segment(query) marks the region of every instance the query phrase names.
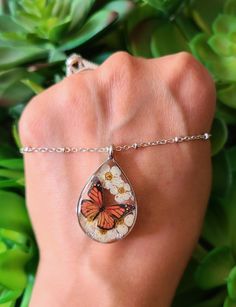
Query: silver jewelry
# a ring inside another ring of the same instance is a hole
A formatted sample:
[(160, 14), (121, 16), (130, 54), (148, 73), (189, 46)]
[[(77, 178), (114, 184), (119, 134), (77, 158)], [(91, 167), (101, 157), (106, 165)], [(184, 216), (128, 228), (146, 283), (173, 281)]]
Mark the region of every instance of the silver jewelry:
[[(77, 206), (77, 215), (79, 223), (82, 229), (89, 237), (98, 242), (107, 243), (114, 242), (127, 236), (132, 229), (135, 223), (137, 215), (137, 202), (134, 190), (129, 180), (122, 169), (114, 158), (114, 152), (121, 152), (131, 150), (141, 150), (148, 147), (154, 147), (160, 145), (167, 145), (193, 141), (207, 141), (212, 136), (207, 132), (202, 134), (170, 137), (171, 138), (159, 139), (154, 141), (140, 142), (122, 145), (112, 145), (100, 147), (44, 147), (23, 147), (19, 149), (22, 154), (31, 153), (66, 153), (70, 154), (87, 152), (96, 153), (108, 153), (108, 158), (99, 167), (89, 179), (87, 183), (81, 192)], [(82, 58), (81, 56), (75, 54), (67, 59), (67, 75), (69, 75), (86, 70), (95, 69), (97, 65)]]
[[(192, 141), (207, 140), (212, 136), (208, 133), (204, 133), (202, 134), (187, 136), (176, 136), (164, 139), (159, 139), (154, 141), (142, 142), (137, 143), (113, 146), (113, 151), (119, 152), (134, 149), (139, 149), (161, 145), (173, 144), (178, 143), (188, 142)], [(89, 152), (94, 153), (92, 152), (97, 152), (104, 153), (109, 152), (109, 146), (99, 147), (69, 147), (21, 147), (19, 151), (23, 154), (28, 153), (70, 153)]]
[(98, 65), (87, 60), (82, 58), (80, 55), (76, 54), (72, 54), (66, 61), (66, 75), (69, 76), (75, 73), (81, 72), (87, 70), (92, 70), (98, 67)]

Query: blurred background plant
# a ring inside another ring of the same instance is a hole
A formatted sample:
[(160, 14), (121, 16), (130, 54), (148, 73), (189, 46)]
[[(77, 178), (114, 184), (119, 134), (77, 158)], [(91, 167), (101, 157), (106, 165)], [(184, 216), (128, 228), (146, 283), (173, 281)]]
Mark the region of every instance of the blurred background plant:
[(236, 0), (217, 0), (211, 1), (197, 0), (58, 0), (9, 0), (0, 2), (0, 121), (1, 125), (0, 142), (0, 307), (24, 306), (28, 306), (38, 260), (37, 248), (30, 222), (26, 210), (24, 198), (24, 181), (23, 162), (18, 150), (20, 144), (17, 129), (17, 121), (27, 102), (31, 97), (64, 77), (65, 72), (64, 61), (69, 54), (76, 52), (97, 63), (101, 63), (112, 53), (118, 50), (126, 50), (136, 56), (149, 57), (156, 57), (181, 51), (189, 51), (207, 67), (215, 80), (217, 91), (217, 108), (212, 130), (213, 183), (209, 206), (200, 240), (182, 280), (173, 303), (173, 307), (236, 307), (236, 136), (235, 132), (236, 122)]

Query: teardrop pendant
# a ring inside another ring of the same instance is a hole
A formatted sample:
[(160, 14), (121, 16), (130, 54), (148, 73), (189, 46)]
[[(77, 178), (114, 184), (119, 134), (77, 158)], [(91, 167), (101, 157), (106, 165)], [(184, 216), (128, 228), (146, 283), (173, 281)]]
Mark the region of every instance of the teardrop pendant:
[(137, 214), (137, 203), (134, 191), (127, 177), (124, 173), (121, 168), (115, 160), (112, 154), (109, 154), (109, 158), (103, 163), (91, 177), (81, 193), (77, 208), (78, 221), (83, 231), (93, 240), (103, 243), (110, 243), (121, 239), (128, 235), (135, 223)]

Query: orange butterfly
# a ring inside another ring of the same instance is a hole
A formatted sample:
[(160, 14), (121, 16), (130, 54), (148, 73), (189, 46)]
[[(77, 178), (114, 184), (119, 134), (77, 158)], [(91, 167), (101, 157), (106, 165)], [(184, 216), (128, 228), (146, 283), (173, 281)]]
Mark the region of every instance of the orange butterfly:
[(84, 216), (88, 219), (93, 221), (97, 218), (97, 226), (101, 229), (105, 230), (109, 230), (114, 228), (117, 221), (129, 213), (135, 208), (133, 205), (125, 204), (120, 204), (105, 206), (103, 202), (103, 188), (100, 181), (97, 177), (94, 177), (91, 188), (89, 190), (88, 195), (90, 199), (83, 199), (81, 205), (81, 211)]

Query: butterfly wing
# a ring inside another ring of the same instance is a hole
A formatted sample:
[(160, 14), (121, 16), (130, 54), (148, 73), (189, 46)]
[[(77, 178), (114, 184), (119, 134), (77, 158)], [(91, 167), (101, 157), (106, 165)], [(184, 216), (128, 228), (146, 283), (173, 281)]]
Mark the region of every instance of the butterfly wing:
[(105, 230), (109, 230), (115, 227), (115, 222), (123, 217), (127, 214), (131, 212), (134, 208), (134, 206), (126, 204), (116, 204), (118, 205), (113, 205), (105, 207), (104, 211), (100, 212), (98, 216), (98, 220), (97, 225), (98, 227)]
[(126, 204), (117, 204), (115, 205), (107, 206), (105, 209), (106, 212), (110, 215), (114, 217), (115, 219), (119, 219), (123, 217), (129, 213), (134, 209), (134, 206)]
[(81, 211), (84, 216), (85, 217), (90, 220), (94, 220), (97, 216), (99, 213), (99, 206), (95, 203), (92, 201), (88, 199), (83, 199), (81, 205)]
[(102, 208), (103, 204), (103, 188), (100, 181), (97, 177), (95, 177), (92, 182), (91, 188), (89, 190), (88, 195), (93, 202), (95, 203), (100, 207), (98, 208)]
[(88, 195), (90, 199), (86, 199), (82, 200), (81, 207), (81, 211), (83, 215), (87, 218), (91, 220), (94, 220), (98, 215), (103, 204), (103, 189), (101, 183), (97, 177), (95, 177), (89, 190)]
[(90, 188), (88, 193), (89, 199), (82, 200), (81, 207), (81, 211), (83, 215), (87, 218), (94, 221), (97, 217), (97, 225), (100, 229), (107, 230), (114, 229), (116, 221), (120, 219), (133, 210), (134, 206), (126, 204), (120, 204), (112, 205), (104, 207), (103, 200), (103, 188), (100, 181), (97, 177), (94, 177)]
[(104, 210), (105, 211), (100, 212), (98, 216), (97, 222), (97, 226), (101, 229), (106, 230), (110, 230), (114, 228), (115, 224), (115, 219)]

